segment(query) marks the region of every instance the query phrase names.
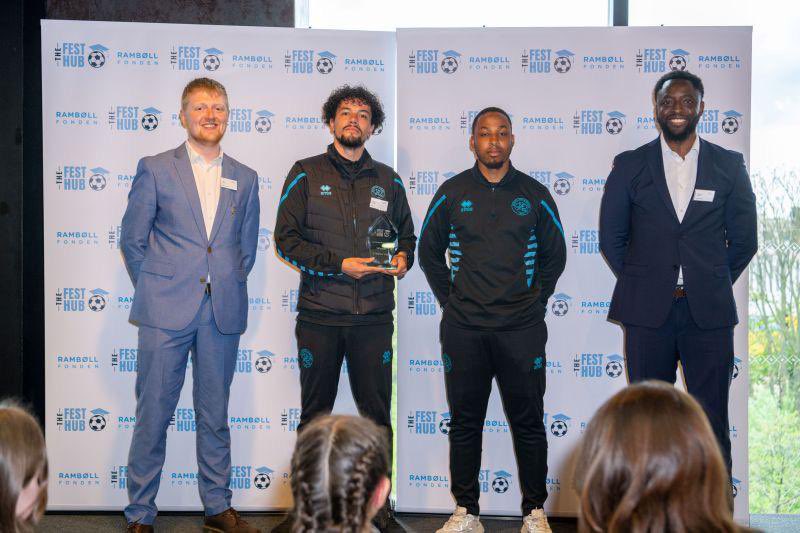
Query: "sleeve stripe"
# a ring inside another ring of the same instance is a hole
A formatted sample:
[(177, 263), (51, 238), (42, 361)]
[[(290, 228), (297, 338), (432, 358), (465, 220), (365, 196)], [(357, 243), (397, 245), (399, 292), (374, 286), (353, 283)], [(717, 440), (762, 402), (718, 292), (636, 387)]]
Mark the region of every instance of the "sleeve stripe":
[(280, 199), (278, 206), (280, 206), (287, 198), (289, 193), (292, 189), (297, 183), (300, 179), (306, 176), (306, 172), (302, 172), (296, 176), (287, 188), (285, 192)]
[(394, 181), (398, 183), (403, 189), (404, 187), (404, 185), (401, 179), (397, 178), (394, 178)]
[(551, 216), (555, 225), (561, 233), (563, 238), (564, 235), (564, 231), (562, 226), (551, 207), (543, 200), (541, 200), (541, 204), (548, 212)]
[(422, 227), (420, 231), (420, 240), (423, 233), (428, 223), (436, 209), (443, 203), (446, 198), (446, 195), (442, 195), (433, 206), (428, 213), (423, 223)]

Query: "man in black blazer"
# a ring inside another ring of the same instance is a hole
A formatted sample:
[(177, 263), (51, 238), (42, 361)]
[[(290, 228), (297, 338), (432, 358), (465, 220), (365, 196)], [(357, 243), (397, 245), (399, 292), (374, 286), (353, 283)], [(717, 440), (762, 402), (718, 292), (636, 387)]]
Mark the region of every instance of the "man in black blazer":
[(675, 383), (678, 360), (682, 365), (688, 391), (701, 403), (719, 442), (729, 473), (732, 465), (728, 417), (728, 399), (733, 366), (733, 327), (738, 321), (732, 286), (757, 251), (756, 205), (742, 155), (699, 138), (694, 130), (704, 110), (704, 87), (699, 77), (685, 71), (673, 71), (660, 78), (654, 87), (655, 111), (661, 137), (616, 157), (603, 194), (600, 218), (600, 247), (617, 278), (608, 317), (624, 325), (628, 376), (631, 383), (651, 378)]

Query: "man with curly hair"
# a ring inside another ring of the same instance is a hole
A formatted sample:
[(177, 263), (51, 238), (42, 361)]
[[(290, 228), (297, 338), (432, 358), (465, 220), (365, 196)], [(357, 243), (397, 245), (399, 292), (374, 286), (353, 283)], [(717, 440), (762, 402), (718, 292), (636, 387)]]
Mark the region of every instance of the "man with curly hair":
[[(342, 362), (346, 357), (351, 388), (359, 412), (386, 430), (391, 444), (392, 345), (395, 278), (402, 278), (413, 263), (416, 240), (413, 223), (402, 180), (390, 167), (372, 159), (364, 145), (376, 129), (382, 126), (385, 115), (378, 97), (365, 88), (345, 85), (335, 90), (323, 105), (322, 118), (328, 124), (333, 140), (325, 153), (296, 162), (287, 176), (279, 203), (275, 232), (275, 244), (280, 257), (301, 271), (301, 279), (296, 330), (301, 389), (301, 415), (299, 433), (315, 417), (333, 411)], [(367, 244), (368, 229), (382, 216), (391, 221), (398, 233), (398, 245), (389, 267), (375, 266)], [(389, 516), (387, 508), (377, 516), (377, 525), (385, 529)]]

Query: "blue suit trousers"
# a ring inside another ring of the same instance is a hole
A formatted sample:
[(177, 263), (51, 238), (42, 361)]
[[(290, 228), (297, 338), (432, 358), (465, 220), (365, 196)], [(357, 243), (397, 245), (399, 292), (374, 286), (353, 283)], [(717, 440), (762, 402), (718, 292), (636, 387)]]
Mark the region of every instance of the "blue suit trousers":
[(232, 492), (228, 487), (231, 472), (230, 435), (228, 420), (229, 392), (234, 373), (240, 334), (221, 334), (214, 319), (210, 296), (205, 295), (196, 316), (185, 329), (174, 331), (140, 325), (138, 343), (138, 370), (135, 389), (137, 402), (135, 426), (128, 459), (128, 489), (130, 504), (124, 509), (127, 522), (153, 523), (157, 513), (156, 499), (165, 458), (167, 430), (176, 407), (184, 381), (188, 357), (191, 351), (193, 370), (193, 396), (196, 424), (196, 449), (199, 472), (198, 479), (199, 493), (207, 516), (221, 513), (230, 507)]

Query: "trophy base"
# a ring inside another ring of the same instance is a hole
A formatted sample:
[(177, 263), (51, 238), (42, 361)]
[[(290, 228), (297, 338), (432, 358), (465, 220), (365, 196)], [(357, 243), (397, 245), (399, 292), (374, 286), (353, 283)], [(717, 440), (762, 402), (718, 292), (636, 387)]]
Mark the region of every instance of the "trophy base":
[(367, 265), (366, 266), (382, 268), (388, 270), (397, 270), (396, 266), (392, 264), (388, 264), (372, 261), (374, 262), (367, 263)]

